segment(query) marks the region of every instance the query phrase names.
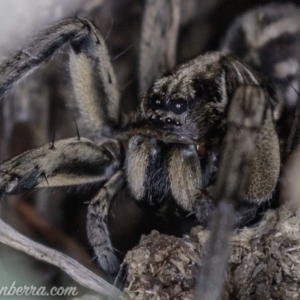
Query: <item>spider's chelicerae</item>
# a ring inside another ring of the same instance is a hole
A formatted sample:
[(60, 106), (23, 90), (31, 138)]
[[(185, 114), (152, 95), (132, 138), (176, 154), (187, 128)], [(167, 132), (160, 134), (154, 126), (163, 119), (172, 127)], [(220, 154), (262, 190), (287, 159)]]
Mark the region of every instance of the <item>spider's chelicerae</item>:
[[(166, 71), (174, 65), (175, 48), (179, 17), (179, 1), (148, 1), (146, 5), (141, 39), (140, 74), (140, 91), (145, 91), (131, 121), (122, 123), (120, 116), (121, 103), (114, 73), (103, 38), (93, 23), (85, 18), (67, 18), (47, 28), (12, 57), (2, 62), (0, 66), (0, 98), (16, 83), (34, 69), (48, 60), (66, 43), (70, 44), (70, 71), (79, 110), (96, 142), (82, 137), (59, 140), (21, 154), (0, 164), (0, 198), (7, 194), (13, 194), (37, 187), (84, 185), (97, 182), (101, 188), (89, 205), (87, 227), (89, 239), (102, 269), (112, 274), (117, 272), (120, 262), (111, 242), (107, 221), (111, 204), (123, 197), (130, 198), (151, 214), (182, 220), (189, 215), (195, 222), (206, 226), (216, 205), (221, 215), (215, 230), (222, 233), (233, 226), (244, 226), (255, 219), (258, 209), (276, 196), (276, 190), (282, 164), (297, 144), (298, 126), (295, 116), (298, 95), (294, 90), (299, 88), (299, 55), (297, 51), (300, 31), (299, 10), (291, 5), (270, 5), (253, 10), (237, 20), (229, 30), (222, 44), (221, 52), (213, 52), (202, 55)], [(167, 72), (157, 80), (161, 71)]]

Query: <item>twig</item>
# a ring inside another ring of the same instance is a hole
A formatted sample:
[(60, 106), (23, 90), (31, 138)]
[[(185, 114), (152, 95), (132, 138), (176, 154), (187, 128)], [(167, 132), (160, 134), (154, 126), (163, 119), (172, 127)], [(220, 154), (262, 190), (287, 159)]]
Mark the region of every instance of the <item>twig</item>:
[(122, 292), (78, 263), (78, 262), (59, 252), (37, 243), (18, 233), (17, 231), (0, 219), (0, 242), (12, 247), (38, 259), (47, 262), (60, 268), (76, 281), (80, 284), (103, 295), (115, 298), (122, 296)]

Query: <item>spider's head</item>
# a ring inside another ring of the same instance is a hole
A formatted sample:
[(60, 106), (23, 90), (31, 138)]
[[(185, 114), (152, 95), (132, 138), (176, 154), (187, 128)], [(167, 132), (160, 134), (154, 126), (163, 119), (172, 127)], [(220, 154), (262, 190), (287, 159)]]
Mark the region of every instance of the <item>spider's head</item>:
[(132, 125), (134, 132), (140, 133), (144, 135), (154, 137), (168, 143), (203, 144), (209, 146), (218, 144), (225, 133), (227, 106), (237, 87), (242, 84), (263, 84), (262, 78), (234, 57), (221, 53), (215, 52), (206, 54), (174, 68), (167, 74), (155, 82), (145, 94), (138, 109), (135, 114)]

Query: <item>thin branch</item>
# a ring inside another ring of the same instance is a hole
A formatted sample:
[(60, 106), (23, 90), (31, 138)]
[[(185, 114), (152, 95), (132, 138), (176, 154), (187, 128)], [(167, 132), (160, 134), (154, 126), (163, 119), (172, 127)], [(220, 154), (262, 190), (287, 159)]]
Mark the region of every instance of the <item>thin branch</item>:
[(37, 243), (18, 233), (17, 231), (0, 219), (0, 242), (12, 247), (38, 259), (56, 266), (60, 268), (81, 285), (99, 293), (110, 297), (110, 299), (122, 296), (122, 292), (78, 263), (78, 262), (59, 252)]

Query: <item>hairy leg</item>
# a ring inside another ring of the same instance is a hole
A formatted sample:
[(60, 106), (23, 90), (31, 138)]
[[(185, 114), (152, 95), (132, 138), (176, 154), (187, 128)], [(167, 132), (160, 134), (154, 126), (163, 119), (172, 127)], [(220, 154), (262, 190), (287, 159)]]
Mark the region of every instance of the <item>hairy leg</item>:
[(107, 182), (99, 192), (93, 199), (88, 207), (88, 211), (87, 228), (89, 241), (93, 248), (96, 256), (98, 260), (99, 264), (104, 271), (110, 274), (114, 274), (118, 271), (120, 263), (118, 259), (114, 253), (114, 250), (111, 243), (107, 226), (107, 217), (110, 205), (114, 198), (120, 190), (124, 187), (125, 181), (125, 176), (123, 172), (119, 171)]
[(14, 55), (3, 61), (0, 66), (0, 98), (17, 82), (26, 76), (35, 69), (46, 62), (66, 44), (69, 42), (74, 50), (71, 56), (70, 62), (71, 66), (71, 76), (74, 83), (74, 87), (78, 106), (87, 122), (90, 130), (109, 132), (109, 125), (116, 126), (119, 124), (119, 95), (116, 85), (116, 79), (110, 61), (107, 49), (103, 38), (92, 22), (87, 19), (73, 18), (66, 18), (50, 26), (41, 32), (26, 45)]
[(87, 139), (69, 138), (71, 139), (60, 140), (26, 152), (4, 162), (0, 166), (0, 198), (6, 194), (15, 194), (36, 187), (43, 187), (66, 186), (82, 185), (92, 183), (105, 183), (119, 168), (122, 160), (120, 147), (119, 143), (113, 140), (108, 141), (99, 146)]
[(111, 136), (111, 129), (115, 128), (119, 125), (120, 113), (119, 109), (120, 103), (120, 98), (117, 86), (116, 78), (104, 39), (92, 22), (86, 19), (81, 19), (86, 28), (69, 41), (73, 50), (70, 54), (70, 72), (73, 84), (77, 106), (87, 128), (90, 132), (94, 133), (95, 137), (100, 136)]
[(217, 206), (212, 220), (211, 235), (207, 245), (206, 254), (205, 254), (197, 288), (197, 296), (204, 300), (216, 300), (220, 298), (224, 281), (224, 277), (229, 249), (229, 237), (233, 229), (235, 217), (235, 209), (239, 203), (245, 196), (249, 187), (251, 179), (252, 164), (254, 160), (257, 141), (266, 113), (267, 107), (267, 103), (263, 89), (257, 86), (246, 85), (237, 88), (229, 109), (227, 131), (223, 145), (223, 150), (216, 185), (214, 196)]

